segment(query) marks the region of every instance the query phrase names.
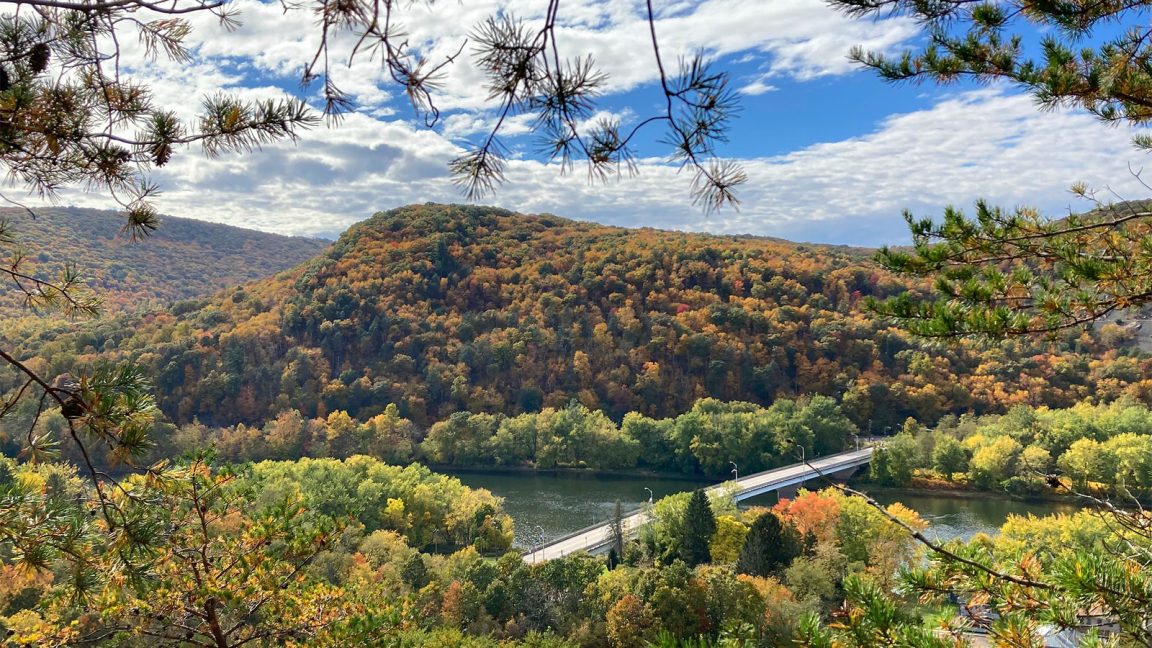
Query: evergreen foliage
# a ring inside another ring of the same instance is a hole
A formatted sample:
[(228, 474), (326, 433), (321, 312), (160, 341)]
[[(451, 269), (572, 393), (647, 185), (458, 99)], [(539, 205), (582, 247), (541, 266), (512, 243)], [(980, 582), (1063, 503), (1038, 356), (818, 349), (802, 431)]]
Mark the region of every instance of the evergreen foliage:
[[(1054, 332), (1071, 327), (1088, 326), (1107, 314), (1127, 312), (1152, 300), (1148, 286), (1152, 271), (1152, 220), (1147, 202), (1098, 203), (1093, 211), (1051, 219), (1030, 208), (1003, 209), (980, 200), (970, 217), (950, 206), (938, 222), (906, 214), (915, 248), (883, 250), (877, 259), (894, 271), (931, 279), (936, 289), (932, 297), (901, 296), (873, 304), (880, 314), (898, 319), (906, 328), (926, 336), (980, 335), (993, 337)], [(1145, 22), (1146, 3), (1036, 3), (1017, 0), (994, 4), (956, 0), (831, 0), (831, 4), (853, 15), (908, 16), (927, 31), (922, 48), (893, 56), (856, 48), (851, 56), (887, 80), (952, 82), (960, 78), (1004, 82), (1031, 94), (1042, 108), (1075, 107), (1095, 115), (1101, 122), (1146, 126), (1152, 119), (1152, 74), (1145, 62), (1152, 51)], [(1139, 149), (1152, 149), (1152, 137), (1140, 131), (1133, 141)], [(1077, 183), (1072, 191), (1095, 202), (1095, 190)]]
[(703, 490), (698, 489), (692, 493), (684, 512), (684, 517), (681, 531), (682, 535), (679, 545), (679, 556), (688, 566), (694, 566), (711, 561), (709, 543), (716, 530), (716, 519), (708, 498)]
[(750, 527), (736, 563), (736, 569), (739, 573), (765, 577), (777, 574), (790, 565), (794, 559), (801, 555), (803, 547), (801, 537), (795, 527), (783, 523), (775, 513), (767, 512), (757, 517)]

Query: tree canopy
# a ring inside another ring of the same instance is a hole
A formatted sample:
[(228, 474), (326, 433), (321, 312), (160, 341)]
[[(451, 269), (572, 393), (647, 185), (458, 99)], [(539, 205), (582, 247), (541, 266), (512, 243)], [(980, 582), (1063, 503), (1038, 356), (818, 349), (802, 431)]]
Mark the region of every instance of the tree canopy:
[[(1082, 214), (1043, 215), (1027, 207), (1007, 209), (979, 201), (972, 216), (950, 207), (938, 221), (906, 214), (915, 247), (884, 249), (877, 258), (890, 269), (935, 280), (936, 299), (926, 300), (902, 297), (875, 304), (878, 313), (901, 320), (909, 329), (926, 336), (982, 335), (993, 336), (1045, 333), (1091, 323), (1108, 314), (1152, 302), (1152, 213), (1144, 202), (1104, 203), (1093, 189), (1076, 182), (1073, 192), (1093, 200), (1097, 208)], [(1146, 126), (1152, 118), (1152, 72), (1146, 62), (1152, 51), (1145, 17), (1146, 3), (1039, 3), (1026, 0), (992, 3), (957, 0), (829, 0), (832, 5), (854, 15), (908, 16), (923, 24), (927, 36), (924, 47), (894, 56), (855, 49), (851, 56), (887, 80), (948, 83), (964, 78), (982, 82), (1003, 82), (1030, 94), (1042, 109), (1069, 107), (1084, 110), (1106, 123)], [(1152, 149), (1152, 136), (1140, 132), (1133, 142), (1139, 148)]]

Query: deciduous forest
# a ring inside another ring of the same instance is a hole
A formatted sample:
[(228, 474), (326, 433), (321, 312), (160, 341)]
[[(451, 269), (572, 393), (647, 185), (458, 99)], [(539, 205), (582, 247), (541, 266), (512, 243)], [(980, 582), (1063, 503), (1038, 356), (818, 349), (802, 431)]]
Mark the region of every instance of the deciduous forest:
[[(1145, 3), (828, 0), (824, 2), (540, 3), (483, 6), (374, 0), (264, 3), (239, 0), (12, 0), (0, 14), (0, 201), (0, 353), (0, 646), (487, 648), (1135, 648), (1152, 646), (1152, 392), (1152, 212), (1139, 164), (1128, 163), (1130, 202), (1111, 184), (1067, 180), (1087, 208), (1053, 217), (1029, 206), (998, 207), (984, 193), (1052, 202), (1051, 178), (1070, 168), (1106, 173), (1121, 154), (1100, 124), (1125, 126), (1123, 146), (1152, 150), (1152, 44)], [(904, 213), (909, 236), (881, 250), (679, 230), (765, 233), (756, 216), (825, 241), (855, 242), (897, 194), (939, 216)], [(898, 502), (927, 494), (959, 501), (965, 514), (987, 501), (1028, 507), (964, 529)], [(327, 232), (385, 206), (329, 243), (160, 216), (161, 191), (201, 215), (296, 232)], [(551, 536), (519, 499), (545, 510), (593, 480), (628, 482), (612, 501), (579, 502)], [(957, 94), (883, 96), (844, 68), (845, 57), (888, 80), (957, 84)], [(625, 224), (627, 228), (475, 204), (514, 182), (525, 206)], [(644, 176), (639, 194), (607, 183), (593, 192), (543, 174), (550, 164), (560, 177), (581, 166), (593, 183)], [(659, 212), (672, 175), (704, 217), (692, 221)], [(467, 480), (476, 476), (555, 481), (523, 498)], [(52, 206), (71, 200), (121, 206), (118, 214)], [(452, 183), (470, 204), (400, 204), (442, 197)], [(707, 220), (749, 198), (751, 217)], [(1052, 113), (1042, 123), (1023, 98)], [(589, 201), (615, 210), (590, 216)], [(744, 101), (757, 108), (737, 126)]]
[(1065, 408), (1083, 400), (1149, 399), (1148, 361), (1136, 352), (1135, 331), (1123, 320), (1046, 339), (947, 344), (918, 339), (865, 313), (865, 300), (928, 289), (871, 265), (867, 251), (761, 239), (621, 229), (479, 207), (424, 205), (383, 212), (351, 229), (325, 253), (278, 277), (248, 283), (207, 297), (86, 324), (75, 330), (68, 327), (10, 326), (3, 333), (10, 345), (50, 373), (101, 358), (131, 358), (149, 370), (161, 409), (173, 423), (258, 424), (292, 408), (311, 419), (341, 410), (364, 422), (394, 403), (400, 415), (425, 428), (460, 411), (514, 414), (566, 407), (573, 400), (618, 422), (630, 411), (659, 418), (680, 415), (702, 397), (761, 404), (815, 394), (833, 397), (850, 420), (865, 433), (893, 431), (909, 417), (931, 424), (946, 414), (1003, 412), (1017, 404)]

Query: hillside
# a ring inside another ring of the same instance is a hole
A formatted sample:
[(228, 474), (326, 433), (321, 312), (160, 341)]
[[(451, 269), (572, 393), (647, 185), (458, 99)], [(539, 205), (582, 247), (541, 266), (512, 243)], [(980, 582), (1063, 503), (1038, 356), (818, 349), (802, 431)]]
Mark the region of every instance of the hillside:
[(871, 264), (867, 250), (795, 244), (767, 239), (624, 229), (489, 208), (427, 205), (383, 212), (353, 227), (326, 253), (287, 273), (167, 309), (89, 324), (77, 333), (58, 327), (9, 341), (53, 371), (108, 355), (137, 357), (154, 376), (162, 408), (175, 422), (256, 423), (292, 407), (311, 417), (343, 409), (363, 421), (395, 402), (401, 414), (423, 425), (457, 411), (517, 413), (577, 401), (616, 417), (632, 410), (656, 417), (683, 413), (701, 396), (768, 404), (779, 398), (816, 393), (834, 396), (862, 430), (895, 428), (911, 415), (930, 422), (948, 413), (998, 411), (1020, 404), (1064, 406), (1088, 397), (1148, 396), (1149, 361), (1123, 350), (1106, 352), (1090, 334), (1073, 332), (1063, 342), (1018, 341), (991, 348), (971, 341), (950, 345), (917, 341), (861, 312), (864, 298), (915, 289)]
[[(283, 236), (185, 218), (163, 217), (159, 229), (142, 242), (132, 243), (121, 232), (124, 217), (116, 212), (74, 208), (36, 209), (36, 219), (21, 209), (0, 208), (0, 218), (11, 223), (16, 244), (29, 251), (35, 274), (52, 278), (66, 262), (74, 263), (88, 279), (88, 285), (102, 296), (109, 312), (153, 302), (169, 303), (181, 299), (207, 295), (218, 290), (268, 276), (297, 265), (321, 252), (329, 242), (313, 239)], [(0, 297), (0, 313), (13, 314), (18, 313), (18, 295), (6, 289)]]

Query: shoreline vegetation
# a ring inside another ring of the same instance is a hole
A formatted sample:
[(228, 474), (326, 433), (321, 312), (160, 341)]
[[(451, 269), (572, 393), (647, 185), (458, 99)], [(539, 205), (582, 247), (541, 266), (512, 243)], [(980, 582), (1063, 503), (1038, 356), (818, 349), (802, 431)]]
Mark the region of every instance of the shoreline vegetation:
[[(593, 478), (679, 479), (711, 484), (729, 478), (733, 457), (745, 476), (796, 462), (798, 445), (811, 457), (836, 453), (850, 446), (857, 429), (832, 398), (814, 396), (793, 401), (783, 399), (766, 408), (750, 403), (702, 399), (677, 417), (657, 419), (630, 412), (620, 423), (579, 403), (513, 416), (460, 412), (425, 429), (400, 415), (395, 406), (364, 422), (340, 411), (312, 420), (291, 409), (260, 426), (211, 427), (196, 423), (179, 427), (170, 425), (157, 452), (162, 456), (175, 456), (209, 446), (223, 462), (290, 460), (306, 456), (344, 458), (360, 453), (398, 466), (416, 462), (436, 471), (537, 475), (586, 475)], [(956, 496), (995, 494), (1019, 500), (1077, 502), (1085, 495), (1137, 498), (1145, 502), (1152, 494), (1152, 410), (1138, 402), (1122, 400), (1107, 404), (1081, 403), (1066, 409), (1019, 406), (1002, 415), (945, 416), (933, 429), (909, 419), (898, 433), (885, 439), (868, 473), (874, 485)]]
[(416, 462), (437, 473), (449, 475), (464, 474), (491, 475), (497, 476), (520, 475), (539, 477), (584, 477), (601, 480), (628, 480), (641, 478), (659, 481), (682, 481), (697, 482), (703, 486), (721, 483), (707, 476), (634, 469), (628, 470), (617, 470), (571, 467), (536, 468), (529, 466), (460, 466), (422, 462)]
[(1084, 499), (1070, 494), (1050, 493), (1028, 494), (1016, 494), (1005, 491), (987, 491), (971, 487), (965, 488), (955, 483), (946, 488), (932, 480), (915, 480), (908, 485), (899, 487), (881, 486), (872, 481), (863, 480), (858, 482), (851, 482), (867, 495), (881, 494), (897, 496), (904, 495), (961, 500), (970, 500), (994, 498), (1001, 500), (1029, 503), (1050, 503), (1083, 506), (1087, 504)]
[(426, 428), (402, 416), (396, 406), (388, 405), (383, 413), (362, 422), (341, 411), (310, 419), (297, 410), (285, 410), (261, 426), (211, 427), (197, 423), (177, 427), (167, 423), (155, 452), (157, 456), (177, 456), (199, 448), (211, 447), (222, 461), (236, 463), (269, 459), (288, 460), (306, 456), (343, 458), (356, 454), (368, 455), (397, 466), (417, 462), (434, 467), (496, 469), (559, 470), (576, 469), (618, 473), (633, 471), (695, 479), (720, 480), (731, 476), (730, 460), (738, 457), (741, 473), (750, 474), (796, 462), (801, 446), (810, 458), (844, 450), (857, 429), (834, 400), (822, 395), (795, 400), (779, 400), (769, 407), (739, 401), (725, 402), (709, 398), (697, 400), (690, 410), (671, 418), (658, 419), (631, 412), (620, 423), (579, 403), (511, 416), (483, 413), (459, 412)]
[(1095, 497), (1136, 504), (1152, 501), (1152, 410), (1136, 402), (1123, 400), (1107, 404), (1083, 403), (1062, 411), (1018, 406), (1005, 415), (947, 417), (933, 430), (909, 420), (900, 433), (885, 442), (873, 458), (869, 475), (878, 485), (896, 487), (914, 485), (933, 490), (970, 490), (983, 493), (1004, 493), (1021, 497), (1060, 497), (1068, 501), (1085, 500)]

